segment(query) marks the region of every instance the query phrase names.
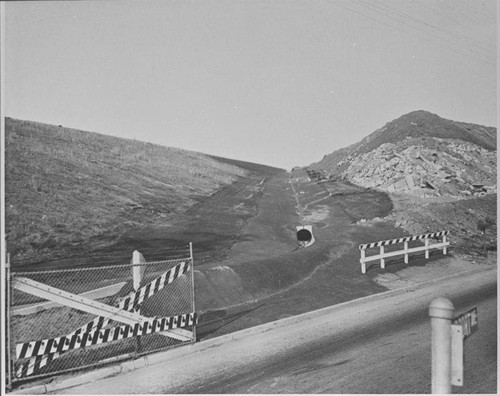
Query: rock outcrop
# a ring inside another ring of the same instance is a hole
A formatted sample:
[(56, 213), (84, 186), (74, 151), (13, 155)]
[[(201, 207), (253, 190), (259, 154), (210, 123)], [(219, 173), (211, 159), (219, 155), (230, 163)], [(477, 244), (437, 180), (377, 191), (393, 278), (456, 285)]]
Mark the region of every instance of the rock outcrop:
[(430, 113), (420, 111), (408, 114), (386, 125), (356, 144), (325, 156), (322, 161), (308, 167), (309, 174), (317, 179), (325, 179), (340, 177), (360, 186), (374, 188), (389, 192), (410, 194), (422, 197), (446, 195), (453, 196), (483, 195), (489, 193), (496, 193), (496, 128), (460, 123), (444, 119)]

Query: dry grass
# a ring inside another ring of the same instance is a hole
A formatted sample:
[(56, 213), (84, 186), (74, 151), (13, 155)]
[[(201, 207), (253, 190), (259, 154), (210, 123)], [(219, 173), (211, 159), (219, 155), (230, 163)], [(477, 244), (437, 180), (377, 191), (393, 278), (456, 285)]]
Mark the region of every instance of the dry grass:
[(5, 131), (6, 157), (6, 230), (9, 251), (14, 266), (23, 266), (69, 254), (82, 253), (112, 245), (125, 232), (145, 226), (166, 225), (203, 198), (246, 175), (248, 171), (237, 166), (219, 161), (203, 154), (146, 143), (44, 124), (7, 118)]
[[(497, 194), (492, 194), (477, 198), (455, 199), (448, 197), (420, 198), (404, 194), (390, 194), (394, 204), (394, 210), (388, 218), (394, 220), (398, 226), (402, 227), (411, 234), (418, 234), (430, 231), (437, 231), (446, 230), (450, 231), (450, 240), (457, 251), (469, 254), (482, 254), (482, 248), (483, 241), (481, 233), (477, 227), (478, 221), (488, 217), (496, 220), (497, 206)], [(488, 250), (496, 250), (497, 246), (496, 236), (498, 227), (495, 225), (486, 231), (486, 237)]]

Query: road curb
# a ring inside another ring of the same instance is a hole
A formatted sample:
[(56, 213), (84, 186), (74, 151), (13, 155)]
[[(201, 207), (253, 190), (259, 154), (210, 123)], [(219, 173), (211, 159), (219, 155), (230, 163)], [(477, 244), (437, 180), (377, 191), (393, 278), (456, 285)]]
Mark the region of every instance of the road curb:
[(240, 339), (244, 337), (288, 326), (315, 318), (319, 316), (327, 315), (337, 310), (362, 304), (370, 300), (390, 297), (424, 287), (433, 284), (481, 272), (496, 271), (497, 267), (488, 267), (463, 272), (400, 288), (370, 295), (313, 311), (263, 324), (196, 343), (145, 356), (118, 364), (102, 368), (57, 382), (12, 391), (10, 394), (45, 394), (104, 379), (109, 377), (127, 373), (137, 369), (155, 365), (194, 352), (198, 352)]

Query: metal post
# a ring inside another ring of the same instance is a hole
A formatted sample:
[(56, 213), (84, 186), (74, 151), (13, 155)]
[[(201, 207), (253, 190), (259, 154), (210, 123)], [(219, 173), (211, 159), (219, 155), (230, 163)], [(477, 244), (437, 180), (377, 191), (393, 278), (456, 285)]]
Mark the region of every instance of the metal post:
[(360, 261), (361, 265), (361, 271), (364, 275), (366, 272), (366, 264), (364, 260), (365, 258), (365, 249), (361, 249), (361, 257)]
[(6, 334), (6, 359), (7, 375), (7, 379), (6, 383), (7, 389), (12, 390), (12, 374), (11, 351), (11, 343), (10, 324), (11, 308), (10, 310), (11, 302), (11, 288), (10, 257), (10, 253), (7, 253), (6, 270), (6, 312), (5, 318)]
[[(133, 289), (137, 292), (139, 290), (145, 268), (144, 264), (145, 260), (143, 256), (139, 251), (135, 250), (133, 253), (131, 262), (132, 266)], [(136, 336), (136, 353), (140, 353), (142, 349), (141, 336)], [(140, 313), (140, 308), (135, 312)]]
[(404, 260), (405, 264), (408, 264), (408, 243), (406, 240), (404, 243)]
[(426, 246), (425, 253), (425, 258), (428, 259), (429, 257), (429, 247), (428, 249), (429, 243), (429, 239), (427, 238), (425, 238), (425, 248)]
[[(192, 309), (193, 315), (195, 312), (195, 303), (194, 282), (194, 264), (193, 251), (192, 242), (190, 242), (189, 245), (190, 252), (191, 268), (191, 293), (192, 305)], [(193, 325), (193, 341), (196, 342), (196, 325), (197, 324)]]
[(384, 269), (385, 267), (385, 260), (383, 256), (384, 254), (384, 246), (382, 246), (384, 245), (380, 246), (380, 255), (382, 256), (381, 258), (380, 265), (381, 263), (381, 268)]
[(433, 300), (429, 307), (429, 316), (431, 317), (432, 339), (432, 394), (451, 394), (451, 323), (454, 313), (454, 307), (451, 301), (442, 297), (440, 297)]

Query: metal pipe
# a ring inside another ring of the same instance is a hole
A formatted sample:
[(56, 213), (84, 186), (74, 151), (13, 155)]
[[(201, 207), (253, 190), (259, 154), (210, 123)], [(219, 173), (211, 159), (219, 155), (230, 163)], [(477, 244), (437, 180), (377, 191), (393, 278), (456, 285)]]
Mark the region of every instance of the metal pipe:
[(8, 390), (12, 390), (12, 374), (11, 351), (11, 331), (10, 327), (11, 309), (11, 289), (10, 284), (11, 284), (10, 261), (10, 253), (7, 253), (6, 270), (6, 316), (6, 324), (5, 322), (6, 330), (6, 339), (7, 343), (6, 348), (6, 358), (7, 374), (7, 378), (6, 385)]
[(454, 307), (451, 301), (442, 297), (440, 297), (433, 300), (429, 307), (429, 316), (431, 317), (432, 339), (432, 394), (451, 394), (451, 323), (454, 313)]
[[(190, 252), (191, 266), (191, 290), (192, 310), (193, 314), (195, 314), (195, 301), (194, 280), (194, 266), (193, 249), (192, 242), (190, 242), (189, 245)], [(193, 341), (196, 342), (196, 322), (193, 326)]]

